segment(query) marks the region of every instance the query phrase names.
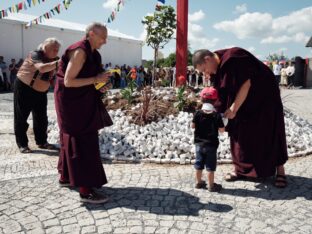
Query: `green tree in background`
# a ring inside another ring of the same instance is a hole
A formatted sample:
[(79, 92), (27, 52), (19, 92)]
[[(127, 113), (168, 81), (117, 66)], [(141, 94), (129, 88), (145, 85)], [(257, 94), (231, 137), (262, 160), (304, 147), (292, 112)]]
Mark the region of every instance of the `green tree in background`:
[(142, 22), (146, 28), (147, 34), (146, 42), (148, 46), (151, 46), (154, 50), (153, 76), (153, 82), (154, 84), (155, 72), (155, 68), (157, 64), (157, 54), (159, 50), (164, 48), (164, 47), (172, 38), (174, 34), (174, 30), (176, 29), (176, 16), (174, 8), (171, 6), (161, 6), (151, 15), (145, 16)]

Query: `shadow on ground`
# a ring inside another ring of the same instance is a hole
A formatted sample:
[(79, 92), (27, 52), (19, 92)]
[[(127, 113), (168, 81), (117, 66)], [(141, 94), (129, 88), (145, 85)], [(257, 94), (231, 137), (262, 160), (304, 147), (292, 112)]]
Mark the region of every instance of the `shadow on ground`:
[(131, 209), (135, 211), (146, 211), (153, 214), (162, 215), (198, 216), (200, 210), (206, 210), (223, 213), (231, 211), (233, 209), (230, 205), (210, 202), (206, 204), (200, 202), (199, 198), (187, 193), (175, 189), (151, 188), (141, 188), (129, 187), (127, 188), (105, 188), (105, 193), (109, 195), (111, 199), (111, 201), (103, 205), (97, 205), (85, 204), (86, 208), (90, 210), (109, 210), (117, 207)]
[(307, 200), (312, 200), (312, 178), (309, 178), (297, 176), (287, 175), (288, 186), (284, 189), (280, 188), (276, 188), (273, 184), (274, 182), (274, 178), (270, 178), (263, 181), (255, 186), (258, 190), (250, 190), (238, 188), (227, 188), (221, 191), (222, 194), (230, 195), (242, 197), (251, 197), (264, 199), (269, 200), (292, 200), (298, 197), (303, 197)]

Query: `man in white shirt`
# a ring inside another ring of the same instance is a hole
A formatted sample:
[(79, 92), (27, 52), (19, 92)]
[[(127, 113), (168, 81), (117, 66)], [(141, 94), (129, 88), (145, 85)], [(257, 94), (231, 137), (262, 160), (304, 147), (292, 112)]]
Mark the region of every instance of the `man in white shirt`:
[(172, 68), (172, 77), (173, 75), (172, 80), (172, 87), (176, 87), (176, 67), (174, 63), (174, 66)]
[(281, 73), (281, 66), (278, 61), (276, 61), (273, 66), (273, 72), (275, 76), (276, 80), (276, 81), (279, 85), (280, 81)]
[(286, 68), (286, 72), (288, 79), (288, 88), (293, 87), (294, 85), (294, 79), (295, 71), (294, 62), (290, 62), (288, 67)]

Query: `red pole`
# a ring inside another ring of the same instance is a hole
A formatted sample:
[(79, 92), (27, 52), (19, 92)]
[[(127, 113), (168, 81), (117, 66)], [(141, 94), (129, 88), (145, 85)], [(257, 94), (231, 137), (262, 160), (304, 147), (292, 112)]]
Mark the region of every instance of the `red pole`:
[(188, 23), (188, 0), (177, 0), (177, 28), (176, 49), (176, 78), (177, 86), (181, 85), (179, 81), (178, 77), (183, 76), (187, 79), (186, 74), (187, 76), (187, 65), (188, 49), (187, 45)]

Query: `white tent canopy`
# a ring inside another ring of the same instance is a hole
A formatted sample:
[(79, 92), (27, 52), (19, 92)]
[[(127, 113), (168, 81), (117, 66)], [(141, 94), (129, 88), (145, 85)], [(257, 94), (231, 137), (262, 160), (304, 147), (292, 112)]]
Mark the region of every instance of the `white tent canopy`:
[[(25, 25), (30, 21), (37, 17), (35, 16), (23, 14), (17, 13), (19, 14), (12, 14), (5, 18), (0, 20), (0, 40), (1, 44), (0, 49), (0, 55), (5, 57), (5, 61), (8, 63), (12, 57), (18, 60), (25, 57), (29, 52), (37, 48), (39, 44), (49, 37), (57, 37), (62, 43), (61, 51), (59, 55), (61, 56), (67, 47), (71, 44), (81, 39), (85, 34), (86, 25), (55, 19), (45, 20), (42, 24), (36, 25), (26, 29)], [(111, 62), (113, 66), (126, 64), (132, 66), (137, 65), (135, 66), (141, 65), (142, 57), (142, 48), (143, 42), (133, 37), (108, 28), (108, 39), (107, 44), (103, 46), (99, 52), (102, 54), (102, 63), (105, 64)]]

